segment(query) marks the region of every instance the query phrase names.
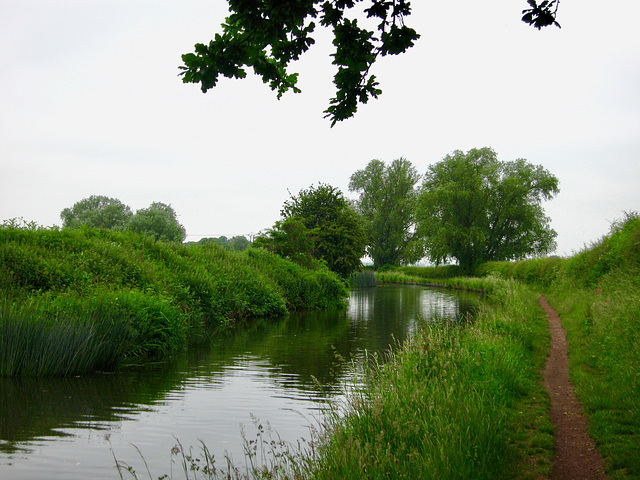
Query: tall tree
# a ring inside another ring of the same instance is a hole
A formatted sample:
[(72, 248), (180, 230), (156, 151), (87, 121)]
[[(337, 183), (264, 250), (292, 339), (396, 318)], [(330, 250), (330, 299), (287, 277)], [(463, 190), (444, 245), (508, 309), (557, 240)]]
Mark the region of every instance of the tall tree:
[(153, 238), (158, 241), (177, 242), (183, 242), (186, 236), (186, 229), (178, 222), (175, 210), (169, 205), (159, 202), (154, 202), (148, 208), (137, 210), (135, 214), (128, 223), (127, 228), (132, 231), (144, 234)]
[(526, 256), (547, 253), (554, 250), (556, 233), (550, 226), (550, 219), (544, 215), (540, 202), (553, 198), (559, 191), (557, 178), (540, 166), (533, 165), (522, 159), (506, 162), (499, 161), (495, 152), (489, 148), (471, 149), (466, 153), (457, 150), (429, 168), (424, 177), (423, 189), (419, 198), (418, 212), (419, 230), (425, 240), (430, 259), (437, 263), (455, 259), (466, 274), (472, 273), (476, 266), (486, 261), (520, 259)]
[(133, 215), (129, 206), (123, 204), (120, 200), (100, 195), (93, 195), (75, 203), (71, 208), (66, 208), (61, 212), (60, 216), (63, 222), (63, 227), (72, 228), (79, 228), (84, 225), (93, 228), (101, 228), (115, 230), (123, 230)]
[(386, 265), (396, 266), (416, 262), (424, 255), (422, 243), (416, 234), (415, 211), (417, 196), (416, 184), (420, 181), (420, 176), (410, 161), (400, 157), (387, 166), (380, 160), (371, 160), (365, 169), (356, 171), (350, 178), (349, 190), (361, 193), (357, 202), (357, 208), (364, 218), (368, 241), (367, 253), (372, 259), (376, 268)]
[(291, 195), (290, 199), (285, 202), (281, 211), (281, 220), (263, 238), (256, 240), (255, 244), (264, 246), (286, 257), (303, 264), (308, 263), (309, 258), (324, 261), (329, 269), (345, 277), (360, 267), (365, 252), (366, 238), (360, 217), (349, 204), (340, 190), (327, 184), (319, 184), (319, 186), (301, 190), (297, 196)]
[[(281, 97), (287, 90), (300, 91), (297, 85), (298, 74), (287, 71), (291, 62), (299, 59), (316, 41), (312, 38), (318, 20), (320, 25), (333, 31), (335, 50), (332, 63), (338, 67), (334, 77), (336, 92), (325, 112), (332, 124), (355, 115), (359, 103), (367, 103), (370, 98), (377, 98), (381, 91), (375, 76), (369, 71), (379, 57), (404, 53), (413, 46), (420, 34), (405, 24), (405, 18), (411, 14), (410, 0), (228, 0), (230, 14), (222, 25), (222, 32), (207, 44), (196, 44), (194, 53), (183, 54), (182, 59), (184, 64), (181, 68), (184, 82), (199, 83), (203, 92), (215, 87), (220, 75), (230, 78), (246, 78), (246, 68), (250, 68)], [(559, 0), (544, 0), (538, 4), (536, 0), (526, 0), (530, 8), (523, 10), (522, 20), (538, 29), (548, 25), (557, 25), (556, 16)], [(366, 19), (358, 18), (363, 5)], [(372, 24), (369, 29), (361, 24), (368, 21)]]

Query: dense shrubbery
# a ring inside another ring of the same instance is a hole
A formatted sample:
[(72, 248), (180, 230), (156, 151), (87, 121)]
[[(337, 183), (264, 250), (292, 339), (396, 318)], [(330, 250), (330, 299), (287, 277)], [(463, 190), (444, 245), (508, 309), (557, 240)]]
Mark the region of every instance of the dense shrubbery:
[[(267, 252), (251, 249), (241, 252), (233, 252), (213, 244), (188, 246), (157, 242), (148, 237), (128, 232), (87, 229), (72, 230), (42, 229), (22, 229), (7, 225), (0, 229), (0, 289), (4, 304), (0, 327), (3, 361), (7, 361), (10, 346), (16, 352), (21, 350), (20, 342), (42, 337), (41, 342), (56, 332), (73, 327), (80, 331), (103, 325), (113, 325), (114, 358), (78, 368), (77, 372), (111, 366), (123, 357), (146, 355), (165, 355), (183, 347), (188, 339), (201, 334), (207, 327), (222, 327), (250, 318), (280, 316), (293, 309), (341, 306), (348, 294), (344, 282), (327, 269), (309, 270)], [(2, 367), (3, 374), (52, 373), (71, 374), (75, 371), (41, 367), (35, 372), (24, 359)], [(77, 349), (70, 344), (65, 349)], [(48, 355), (43, 347), (42, 356)]]

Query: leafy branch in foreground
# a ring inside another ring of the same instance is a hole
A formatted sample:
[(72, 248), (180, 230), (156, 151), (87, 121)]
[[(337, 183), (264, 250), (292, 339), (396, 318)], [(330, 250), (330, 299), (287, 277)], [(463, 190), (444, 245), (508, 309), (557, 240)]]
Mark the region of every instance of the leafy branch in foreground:
[[(228, 0), (230, 13), (222, 25), (222, 32), (215, 35), (208, 45), (201, 43), (194, 45), (195, 52), (182, 55), (183, 65), (179, 67), (183, 82), (200, 84), (202, 92), (206, 92), (217, 85), (220, 75), (229, 78), (246, 78), (248, 67), (274, 90), (279, 98), (287, 91), (302, 92), (297, 85), (298, 73), (288, 73), (290, 62), (297, 60), (316, 43), (312, 35), (316, 30), (316, 22), (333, 32), (335, 50), (332, 63), (338, 67), (333, 80), (337, 91), (324, 113), (332, 124), (354, 116), (360, 103), (366, 104), (370, 98), (377, 98), (382, 92), (371, 68), (378, 58), (406, 52), (420, 37), (416, 30), (406, 25), (405, 20), (411, 13), (411, 2), (407, 0)], [(550, 25), (560, 25), (555, 21), (559, 0), (545, 0), (539, 4), (534, 0), (527, 0), (531, 9), (523, 10), (522, 20), (538, 29)]]

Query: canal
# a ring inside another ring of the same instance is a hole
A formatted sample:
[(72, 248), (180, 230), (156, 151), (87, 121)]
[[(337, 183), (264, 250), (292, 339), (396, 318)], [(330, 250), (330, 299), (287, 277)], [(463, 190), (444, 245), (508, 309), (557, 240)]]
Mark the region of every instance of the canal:
[(229, 334), (204, 347), (194, 348), (165, 362), (124, 366), (120, 371), (73, 378), (0, 378), (0, 479), (119, 479), (114, 457), (134, 467), (140, 478), (148, 478), (144, 461), (148, 464), (153, 479), (173, 471), (174, 478), (181, 478), (179, 465), (171, 465), (171, 449), (179, 442), (187, 449), (192, 446), (195, 453), (203, 442), (214, 455), (219, 466), (223, 466), (225, 453), (244, 466), (242, 431), (248, 439), (255, 437), (257, 425), (268, 425), (282, 440), (294, 443), (301, 438), (310, 438), (310, 427), (318, 423), (324, 406), (344, 396), (357, 380), (356, 374), (369, 354), (383, 357), (392, 345), (398, 345), (417, 331), (424, 322), (455, 321), (472, 313), (479, 301), (476, 295), (436, 290), (420, 286), (389, 286), (351, 290), (348, 307), (338, 310), (297, 313), (278, 320), (260, 321)]

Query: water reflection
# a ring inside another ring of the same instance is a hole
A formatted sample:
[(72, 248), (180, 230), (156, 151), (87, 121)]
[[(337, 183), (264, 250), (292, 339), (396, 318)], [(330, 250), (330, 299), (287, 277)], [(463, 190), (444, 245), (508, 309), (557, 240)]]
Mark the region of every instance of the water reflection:
[(130, 444), (140, 447), (148, 463), (164, 470), (152, 473), (157, 476), (168, 472), (169, 452), (177, 438), (185, 445), (196, 445), (202, 439), (219, 459), (226, 450), (236, 457), (242, 456), (239, 425), (250, 423), (252, 414), (269, 421), (281, 436), (292, 441), (307, 434), (308, 422), (304, 417), (316, 414), (319, 404), (342, 394), (345, 381), (353, 372), (354, 363), (362, 360), (364, 351), (382, 353), (413, 334), (423, 320), (448, 318), (453, 319), (473, 309), (477, 301), (474, 297), (461, 297), (416, 286), (385, 286), (352, 291), (348, 309), (295, 314), (279, 320), (257, 322), (232, 334), (219, 338), (207, 348), (193, 349), (166, 362), (128, 367), (112, 374), (99, 374), (76, 378), (0, 378), (0, 478), (115, 478), (111, 447), (124, 461), (140, 461)]

